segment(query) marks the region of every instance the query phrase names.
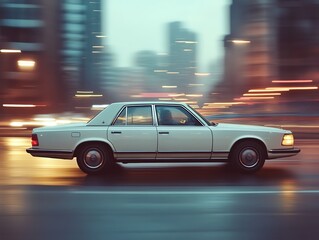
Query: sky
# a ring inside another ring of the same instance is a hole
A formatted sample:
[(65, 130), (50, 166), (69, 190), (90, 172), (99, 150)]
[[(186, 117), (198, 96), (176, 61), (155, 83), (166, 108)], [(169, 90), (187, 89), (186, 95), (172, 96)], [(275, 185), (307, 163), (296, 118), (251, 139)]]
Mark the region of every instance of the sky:
[(229, 33), (229, 6), (231, 0), (104, 0), (105, 14), (103, 18), (104, 22), (104, 27), (107, 37), (107, 43), (115, 57), (115, 65), (122, 67), (130, 67), (134, 66), (134, 55), (138, 52), (144, 50), (151, 50), (160, 53), (168, 53), (168, 23), (175, 21), (183, 22), (183, 26), (191, 31), (197, 33), (198, 39), (198, 55), (199, 69), (206, 72), (210, 63), (222, 58), (223, 54), (223, 39), (225, 35)]

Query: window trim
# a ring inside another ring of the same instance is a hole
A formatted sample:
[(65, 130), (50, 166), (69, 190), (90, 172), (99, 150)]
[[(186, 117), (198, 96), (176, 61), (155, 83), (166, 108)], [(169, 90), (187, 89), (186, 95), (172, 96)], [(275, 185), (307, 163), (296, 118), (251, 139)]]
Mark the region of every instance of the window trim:
[[(203, 125), (203, 120), (200, 120), (192, 111), (188, 111), (190, 110), (185, 107), (185, 106), (177, 104), (154, 104), (154, 107), (156, 119), (156, 126), (162, 126), (185, 127), (201, 127), (206, 125), (204, 123)], [(201, 125), (159, 125), (158, 117), (156, 109), (156, 107), (179, 107), (183, 108), (183, 109), (197, 120)]]
[[(128, 126), (142, 127), (149, 126), (154, 126), (154, 119), (153, 108), (153, 104), (140, 104), (142, 105), (137, 104), (134, 104), (130, 105), (124, 105), (119, 111), (114, 119), (111, 124), (111, 126), (123, 126), (121, 127)], [(132, 124), (128, 124), (128, 107), (150, 107), (151, 109), (152, 124), (138, 124), (136, 125)], [(115, 123), (120, 115), (121, 115), (124, 110), (125, 110), (125, 116), (126, 120), (125, 125), (115, 125)]]

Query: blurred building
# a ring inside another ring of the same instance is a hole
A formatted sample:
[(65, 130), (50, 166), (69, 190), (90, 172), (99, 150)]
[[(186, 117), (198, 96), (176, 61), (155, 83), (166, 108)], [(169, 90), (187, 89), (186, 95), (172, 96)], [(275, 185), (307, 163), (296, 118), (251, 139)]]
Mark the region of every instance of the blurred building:
[(318, 27), (319, 23), (319, 1), (309, 0), (298, 0), (276, 0), (277, 10), (277, 38), (278, 60), (278, 75), (280, 79), (298, 79), (313, 78), (319, 70), (318, 66), (319, 58), (319, 31)]
[(63, 77), (67, 82), (70, 89), (74, 89), (74, 91), (80, 88), (80, 81), (83, 77), (82, 71), (84, 65), (85, 47), (84, 49), (85, 37), (86, 39), (85, 33), (86, 11), (85, 6), (81, 0), (73, 1), (75, 0), (63, 0), (61, 7), (60, 19), (61, 25), (61, 60), (62, 68), (64, 76)]
[(3, 107), (14, 107), (23, 106), (28, 107), (27, 112), (36, 107), (42, 108), (49, 107), (59, 108), (63, 102), (64, 86), (63, 79), (61, 79), (60, 58), (59, 50), (61, 45), (58, 32), (60, 27), (59, 22), (59, 1), (46, 1), (32, 0), (28, 1), (16, 0), (10, 1), (0, 0), (0, 47), (2, 50), (0, 54), (1, 98), (1, 107), (3, 112)]
[(276, 10), (274, 12), (272, 0), (260, 1), (238, 0), (233, 0), (230, 9), (230, 34), (226, 36), (224, 41), (225, 51), (225, 73), (223, 83), (221, 83), (224, 88), (225, 93), (233, 97), (245, 92), (250, 87), (254, 88), (265, 86), (272, 79), (276, 76), (276, 70), (274, 67), (274, 61), (276, 58), (276, 22), (274, 22)]
[(103, 0), (94, 0), (90, 1), (82, 0), (62, 0), (61, 5), (62, 55), (64, 80), (68, 83), (69, 89), (69, 97), (68, 102), (77, 108), (86, 110), (94, 104), (104, 103), (103, 88), (105, 84), (106, 73), (109, 57), (107, 53), (104, 41), (106, 37), (102, 32), (102, 4)]
[(0, 0), (0, 47), (1, 51), (0, 56), (1, 98), (1, 112), (13, 111), (11, 109), (2, 107), (21, 107), (18, 112), (30, 112), (32, 108), (36, 112), (46, 112), (59, 111), (67, 109), (77, 90), (99, 91), (101, 82), (101, 54), (103, 50), (102, 40), (104, 36), (101, 32), (101, 0), (63, 0), (59, 1), (43, 0)]
[(183, 27), (181, 22), (173, 22), (169, 24), (169, 49), (168, 70), (167, 74), (169, 74), (170, 80), (177, 80), (179, 85), (188, 84), (188, 82), (194, 79), (194, 75), (197, 69), (197, 37), (195, 33)]
[(85, 7), (85, 11), (84, 15), (85, 19), (85, 23), (84, 27), (85, 31), (84, 35), (85, 37), (85, 44), (83, 44), (84, 50), (84, 54), (82, 64), (82, 77), (80, 83), (80, 87), (87, 90), (100, 91), (101, 85), (101, 70), (103, 66), (101, 59), (101, 57), (104, 52), (104, 46), (102, 40), (106, 37), (102, 32), (102, 21), (101, 17), (102, 9), (102, 0), (92, 0), (88, 1), (86, 0), (82, 0)]
[[(254, 102), (258, 102), (257, 94), (262, 99), (274, 99), (271, 101), (259, 101), (272, 111), (279, 110), (296, 111), (298, 102), (304, 103), (312, 100), (317, 93), (316, 85), (319, 79), (318, 57), (319, 41), (318, 20), (319, 2), (312, 0), (260, 0), (256, 1), (242, 0), (233, 0), (230, 9), (230, 34), (224, 38), (225, 54), (225, 70), (223, 79), (215, 90), (220, 93), (221, 100), (234, 100), (245, 101), (254, 98)], [(256, 89), (277, 88), (286, 86), (289, 90), (275, 93), (252, 93)]]

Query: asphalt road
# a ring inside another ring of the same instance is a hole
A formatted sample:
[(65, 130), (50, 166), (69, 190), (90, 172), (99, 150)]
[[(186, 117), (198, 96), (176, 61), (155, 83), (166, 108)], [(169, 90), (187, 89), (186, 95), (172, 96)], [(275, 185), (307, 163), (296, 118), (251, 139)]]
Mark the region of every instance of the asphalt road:
[(104, 176), (93, 177), (87, 176), (78, 169), (75, 161), (35, 158), (28, 155), (25, 150), (30, 144), (30, 139), (21, 137), (1, 137), (0, 142), (0, 151), (2, 158), (0, 162), (0, 240), (41, 239), (41, 240), (54, 239), (121, 239), (125, 240), (134, 239), (168, 239), (196, 240), (207, 239), (317, 239), (319, 235), (319, 169), (318, 148), (319, 140), (297, 140), (295, 145), (303, 151), (297, 156), (267, 162), (261, 171), (253, 175), (242, 175), (231, 170), (224, 164), (142, 164), (120, 165)]

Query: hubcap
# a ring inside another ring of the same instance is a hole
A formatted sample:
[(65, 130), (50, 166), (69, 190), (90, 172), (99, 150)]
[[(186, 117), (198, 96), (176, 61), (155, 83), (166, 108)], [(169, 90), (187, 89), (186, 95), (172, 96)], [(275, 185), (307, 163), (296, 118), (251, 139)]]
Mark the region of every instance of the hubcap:
[(258, 153), (255, 149), (247, 148), (242, 150), (239, 156), (240, 163), (245, 167), (247, 168), (251, 168), (255, 167), (258, 163), (259, 161), (259, 157)]
[(94, 169), (99, 168), (103, 163), (103, 156), (99, 151), (95, 150), (89, 150), (86, 154), (84, 160), (85, 165), (89, 168)]

